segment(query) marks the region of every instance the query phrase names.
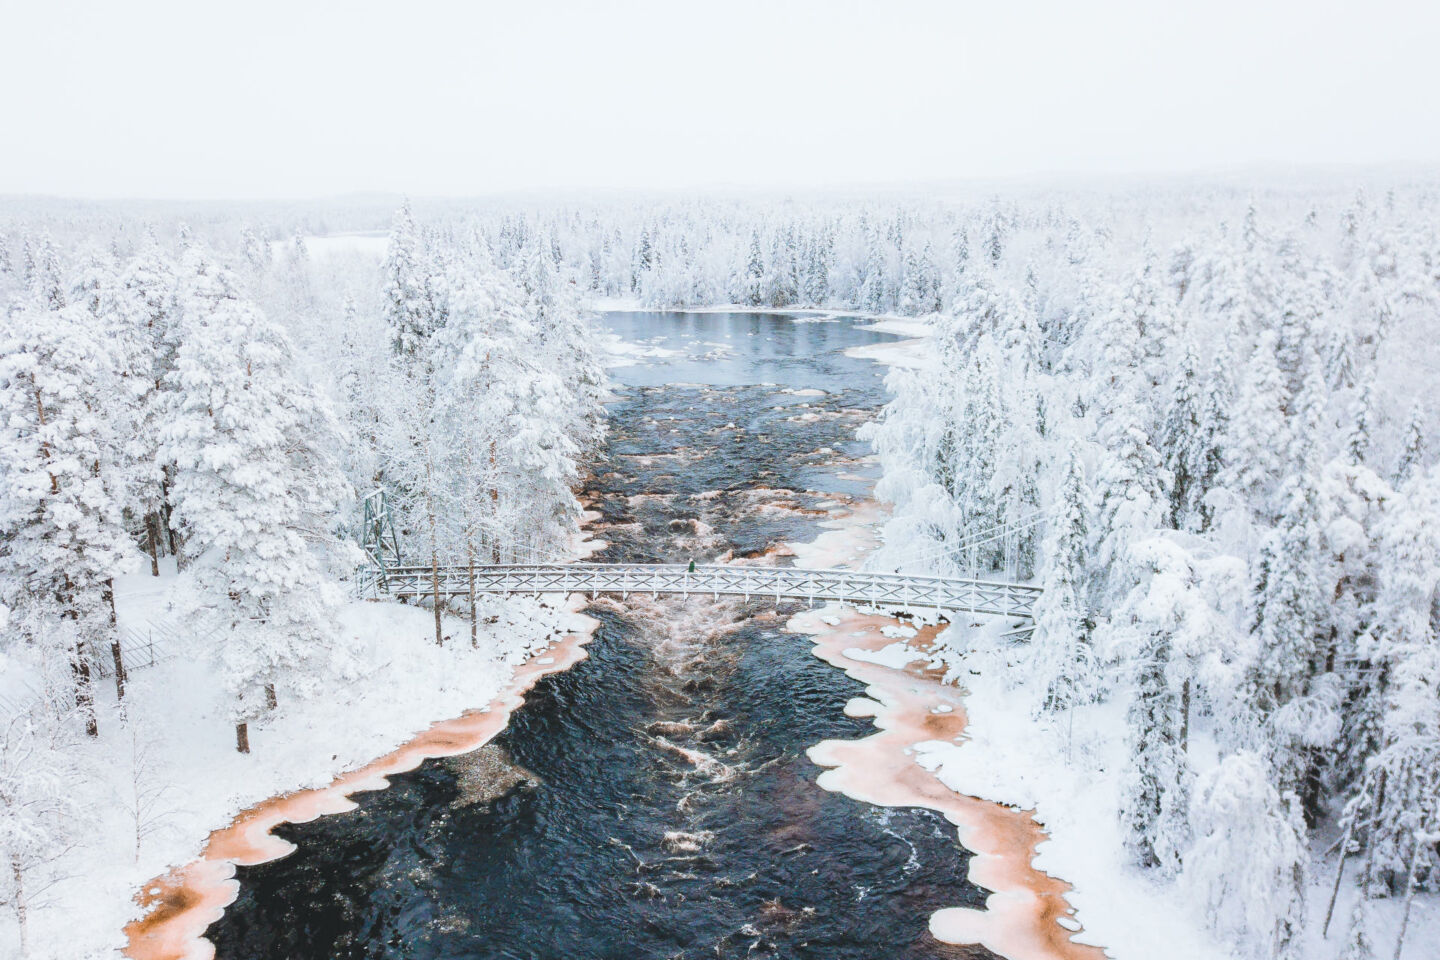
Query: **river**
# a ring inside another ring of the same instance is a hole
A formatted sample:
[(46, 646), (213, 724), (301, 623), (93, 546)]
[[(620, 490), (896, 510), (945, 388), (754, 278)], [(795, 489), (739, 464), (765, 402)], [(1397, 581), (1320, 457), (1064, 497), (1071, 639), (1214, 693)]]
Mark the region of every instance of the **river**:
[[(541, 680), (495, 742), (465, 757), (428, 761), (381, 792), (357, 794), (355, 811), (279, 829), (298, 849), (283, 859), (239, 870), (240, 896), (208, 933), (221, 960), (524, 958), (530, 960), (791, 957), (839, 959), (993, 957), (986, 949), (945, 946), (929, 935), (926, 921), (939, 907), (983, 906), (984, 893), (966, 880), (967, 853), (944, 817), (924, 810), (877, 808), (819, 788), (806, 749), (823, 740), (860, 738), (873, 731), (869, 720), (847, 717), (841, 710), (864, 686), (812, 655), (813, 638), (784, 629), (795, 603), (635, 596), (596, 599), (586, 611), (601, 622), (585, 661)], [(847, 319), (815, 321), (756, 314), (609, 313), (603, 325), (650, 356), (617, 370), (607, 456), (584, 498), (599, 515), (591, 531), (608, 544), (596, 561), (786, 562), (784, 543), (814, 540), (825, 520), (866, 497), (875, 477), (854, 431), (884, 403), (883, 368), (844, 350), (896, 339)]]

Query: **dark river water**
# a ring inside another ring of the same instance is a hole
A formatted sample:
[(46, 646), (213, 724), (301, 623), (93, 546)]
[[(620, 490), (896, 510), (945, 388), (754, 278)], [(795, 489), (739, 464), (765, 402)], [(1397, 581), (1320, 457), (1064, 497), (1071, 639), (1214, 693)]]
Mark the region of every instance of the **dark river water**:
[[(927, 919), (940, 906), (982, 905), (984, 895), (965, 880), (967, 857), (949, 823), (926, 811), (879, 809), (820, 789), (804, 750), (822, 739), (865, 737), (872, 726), (841, 711), (863, 686), (810, 655), (810, 640), (782, 628), (792, 606), (697, 598), (632, 598), (598, 599), (587, 611), (601, 623), (584, 662), (539, 682), (497, 741), (468, 757), (429, 761), (382, 792), (359, 794), (357, 811), (280, 829), (299, 849), (281, 861), (239, 870), (240, 896), (210, 932), (221, 960), (524, 958), (539, 960), (790, 957), (832, 960), (993, 956), (984, 950), (947, 947), (928, 936)], [(842, 354), (847, 347), (894, 339), (845, 321), (799, 322), (783, 317), (729, 314), (617, 313), (603, 317), (613, 333), (658, 355), (618, 369), (609, 453), (587, 495), (602, 515), (594, 534), (611, 544), (596, 560), (669, 561), (756, 558), (758, 563), (781, 542), (814, 539), (824, 510), (866, 493), (872, 480), (854, 429), (884, 401), (881, 366)]]

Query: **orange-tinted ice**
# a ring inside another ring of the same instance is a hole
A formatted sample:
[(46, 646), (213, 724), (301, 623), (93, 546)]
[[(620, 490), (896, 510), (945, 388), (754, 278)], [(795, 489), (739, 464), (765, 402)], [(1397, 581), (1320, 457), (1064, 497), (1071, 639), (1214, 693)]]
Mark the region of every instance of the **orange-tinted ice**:
[(586, 632), (571, 633), (519, 666), (503, 692), (486, 707), (434, 725), (399, 748), (361, 768), (341, 775), (326, 787), (299, 791), (268, 800), (242, 812), (229, 826), (212, 832), (199, 858), (149, 883), (136, 899), (146, 913), (124, 929), (129, 941), (124, 953), (135, 960), (212, 960), (215, 948), (203, 935), (238, 894), (235, 865), (253, 865), (284, 857), (294, 846), (270, 833), (278, 824), (307, 822), (322, 816), (355, 809), (350, 794), (388, 787), (387, 776), (415, 769), (426, 759), (464, 754), (483, 746), (505, 728), (512, 713), (524, 703), (524, 696), (542, 676), (566, 670), (585, 657), (584, 647), (598, 623), (592, 620)]
[[(930, 917), (930, 931), (937, 939), (950, 944), (978, 944), (1010, 960), (1103, 960), (1105, 952), (1097, 947), (1075, 943), (1058, 919), (1074, 914), (1065, 897), (1070, 885), (1032, 866), (1036, 846), (1046, 836), (1029, 812), (958, 794), (917, 763), (910, 748), (925, 741), (957, 741), (966, 727), (962, 690), (945, 683), (921, 661), (901, 670), (845, 656), (848, 649), (875, 651), (897, 642), (881, 634), (881, 628), (897, 622), (886, 617), (847, 613), (834, 627), (823, 622), (817, 612), (807, 612), (791, 620), (791, 628), (815, 634), (815, 655), (868, 685), (869, 703), (859, 697), (846, 705), (851, 716), (873, 716), (878, 733), (857, 741), (827, 740), (809, 749), (810, 759), (827, 769), (819, 777), (820, 786), (858, 800), (886, 807), (919, 807), (937, 811), (958, 827), (960, 842), (972, 852), (968, 878), (991, 893), (985, 910), (946, 907)], [(924, 626), (909, 645), (925, 650), (940, 629)]]

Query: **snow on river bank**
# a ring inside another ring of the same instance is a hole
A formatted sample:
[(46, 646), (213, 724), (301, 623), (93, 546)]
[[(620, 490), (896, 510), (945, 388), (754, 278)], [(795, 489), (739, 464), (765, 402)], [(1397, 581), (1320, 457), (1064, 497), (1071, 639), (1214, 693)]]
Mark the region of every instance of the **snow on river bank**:
[[(353, 640), (357, 656), (354, 677), (325, 679), (308, 699), (282, 698), (279, 708), (251, 731), (251, 755), (234, 750), (234, 727), (215, 684), (201, 681), (213, 668), (202, 641), (192, 638), (169, 608), (187, 594), (186, 575), (151, 578), (147, 573), (127, 576), (116, 587), (122, 629), (144, 634), (157, 625), (174, 632), (180, 642), (160, 649), (159, 662), (131, 670), (123, 722), (109, 681), (99, 681), (101, 737), (87, 744), (71, 792), (81, 812), (74, 845), (54, 871), (62, 878), (33, 901), (30, 917), (30, 956), (57, 960), (114, 957), (124, 945), (123, 927), (141, 913), (134, 896), (152, 878), (197, 856), (207, 836), (247, 807), (285, 792), (321, 785), (392, 750), (432, 724), (493, 701), (520, 665), (573, 629), (586, 629), (586, 619), (541, 599), (493, 600), (481, 610), (486, 622), (472, 650), (468, 622), (450, 620), (447, 632), (454, 640), (441, 649), (434, 644), (431, 613), (401, 604), (353, 601), (341, 607), (339, 630)], [(17, 943), (9, 914), (0, 927), (0, 944)]]

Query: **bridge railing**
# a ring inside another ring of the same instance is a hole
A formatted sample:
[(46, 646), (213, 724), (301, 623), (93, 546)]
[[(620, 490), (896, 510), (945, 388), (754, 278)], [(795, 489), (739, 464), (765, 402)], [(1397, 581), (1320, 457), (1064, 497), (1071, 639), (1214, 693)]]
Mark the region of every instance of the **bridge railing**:
[(697, 594), (841, 601), (894, 609), (927, 608), (1031, 618), (1041, 588), (1002, 581), (836, 570), (698, 564), (693, 572), (686, 565), (610, 564), (577, 563), (573, 564), (443, 565), (438, 570), (424, 565), (398, 565), (375, 571), (364, 587), (392, 597), (424, 597), (435, 593), (437, 575), (442, 596), (468, 596), (472, 588), (476, 594), (606, 593)]

